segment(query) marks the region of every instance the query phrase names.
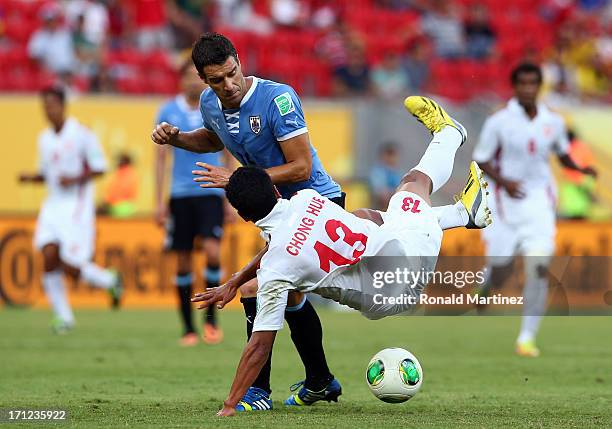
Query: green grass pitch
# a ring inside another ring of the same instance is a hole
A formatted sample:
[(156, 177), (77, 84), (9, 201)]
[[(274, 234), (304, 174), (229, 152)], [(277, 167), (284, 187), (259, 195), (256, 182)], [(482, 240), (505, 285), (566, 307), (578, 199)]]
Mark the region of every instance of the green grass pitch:
[[(439, 428), (462, 427), (612, 427), (612, 320), (604, 317), (549, 317), (544, 320), (539, 343), (543, 354), (538, 360), (513, 356), (513, 344), (520, 320), (509, 317), (428, 317), (390, 318), (379, 321), (369, 321), (357, 314), (321, 310), (327, 356), (331, 369), (342, 384), (344, 393), (337, 404), (325, 403), (299, 409), (283, 407), (282, 402), (289, 394), (288, 386), (303, 378), (303, 369), (285, 328), (278, 337), (273, 356), (272, 383), (275, 409), (271, 412), (250, 413), (223, 420), (214, 416), (227, 393), (244, 341), (244, 317), (240, 311), (225, 311), (220, 315), (226, 338), (222, 345), (181, 348), (177, 345), (178, 318), (174, 311), (77, 311), (78, 327), (69, 336), (52, 336), (48, 329), (49, 311), (0, 309), (0, 407), (29, 408), (63, 407), (69, 410), (70, 418), (67, 423), (49, 424), (54, 427), (243, 427), (247, 428), (296, 427)], [(372, 354), (390, 345), (410, 349), (420, 360), (424, 369), (424, 386), (416, 397), (404, 404), (385, 404), (372, 397), (365, 383), (365, 368)]]

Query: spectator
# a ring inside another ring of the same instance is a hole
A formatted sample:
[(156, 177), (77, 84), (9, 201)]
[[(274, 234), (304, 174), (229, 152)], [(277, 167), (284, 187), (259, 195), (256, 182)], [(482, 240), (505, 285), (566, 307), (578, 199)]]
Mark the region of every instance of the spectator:
[[(109, 25), (109, 15), (105, 5), (101, 0), (73, 0), (66, 3), (65, 11), (67, 20), (69, 25), (74, 30), (79, 24), (82, 28), (81, 33), (86, 41), (96, 46), (101, 46), (106, 41)], [(77, 22), (82, 19), (82, 23)]]
[(132, 164), (131, 157), (126, 153), (122, 153), (119, 157), (116, 171), (112, 173), (112, 175), (105, 190), (104, 201), (104, 205), (100, 208), (99, 212), (119, 218), (124, 218), (132, 216), (136, 211), (136, 201), (138, 194), (138, 176)]
[(335, 22), (329, 27), (324, 30), (324, 34), (317, 44), (316, 47), (317, 54), (327, 63), (334, 72), (338, 69), (347, 65), (349, 57), (349, 51), (352, 47), (359, 48), (363, 48), (363, 43), (358, 34), (351, 29), (345, 21), (341, 20)]
[(356, 46), (352, 46), (349, 51), (348, 60), (347, 65), (336, 68), (334, 72), (334, 95), (339, 96), (368, 95), (370, 91), (370, 72), (363, 48)]
[(131, 1), (122, 3), (126, 5), (129, 19), (129, 29), (134, 33), (134, 41), (138, 49), (142, 51), (149, 51), (157, 49), (166, 49), (170, 47), (171, 43), (170, 36), (166, 27), (166, 9), (164, 0), (129, 0)]
[(492, 52), (496, 37), (489, 21), (488, 11), (484, 6), (479, 4), (472, 7), (470, 15), (465, 27), (465, 33), (467, 45), (467, 55), (472, 58), (480, 60), (490, 57)]
[(372, 70), (372, 83), (373, 89), (377, 95), (386, 98), (398, 97), (398, 95), (404, 95), (409, 85), (409, 81), (406, 72), (401, 66), (400, 57), (395, 53), (389, 53), (386, 54), (381, 63)]
[(413, 92), (418, 92), (422, 91), (426, 83), (429, 72), (429, 62), (431, 55), (431, 46), (424, 40), (418, 40), (410, 46), (409, 45), (408, 51), (402, 62), (409, 82), (410, 87)]
[(404, 172), (398, 168), (399, 160), (398, 147), (395, 143), (389, 142), (382, 145), (379, 150), (379, 159), (376, 165), (372, 169), (369, 178), (369, 182), (372, 201), (372, 208), (381, 210), (385, 210), (391, 197), (394, 193), (400, 182)]
[(129, 16), (126, 10), (121, 3), (122, 0), (106, 0), (108, 9), (109, 23), (109, 27), (108, 31), (110, 46), (113, 49), (121, 48), (127, 35), (127, 31), (129, 24)]
[(70, 77), (76, 64), (76, 61), (71, 32), (62, 24), (63, 17), (61, 8), (57, 4), (51, 3), (44, 6), (40, 12), (40, 16), (43, 22), (43, 26), (32, 35), (28, 44), (28, 53), (31, 58), (41, 63), (44, 67), (66, 79)]
[(288, 28), (298, 28), (304, 26), (307, 21), (308, 17), (306, 6), (304, 2), (296, 0), (271, 0), (270, 7), (270, 15), (274, 23), (278, 26)]
[(463, 25), (459, 18), (457, 13), (452, 8), (452, 4), (445, 0), (432, 0), (430, 9), (426, 13), (422, 20), (422, 28), (425, 33), (433, 39), (436, 53), (439, 57), (451, 59), (461, 57), (465, 52), (464, 30)]
[(95, 77), (99, 73), (101, 53), (98, 45), (95, 44), (87, 35), (85, 24), (86, 20), (84, 14), (77, 17), (75, 24), (75, 27), (72, 33), (73, 43), (78, 64), (76, 69), (77, 74), (85, 76), (90, 79)]
[(217, 21), (223, 26), (243, 31), (247, 30), (259, 34), (267, 34), (273, 31), (273, 26), (269, 19), (256, 13), (252, 0), (216, 0), (218, 13)]
[(199, 35), (211, 29), (211, 23), (209, 19), (210, 14), (208, 9), (213, 2), (212, 0), (170, 0), (166, 1), (168, 20), (171, 26), (174, 38), (174, 47), (180, 50), (190, 48)]

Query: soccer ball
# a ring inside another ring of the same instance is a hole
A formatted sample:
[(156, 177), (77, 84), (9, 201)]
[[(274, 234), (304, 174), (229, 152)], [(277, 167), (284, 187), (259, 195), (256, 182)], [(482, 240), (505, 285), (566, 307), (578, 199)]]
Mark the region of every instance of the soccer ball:
[(418, 360), (413, 354), (406, 350), (401, 348), (387, 348), (377, 353), (369, 362), (366, 373), (366, 381), (371, 392), (379, 399), (385, 402), (392, 403), (399, 403), (404, 402), (412, 398), (421, 389), (423, 378), (423, 372), (420, 364)]

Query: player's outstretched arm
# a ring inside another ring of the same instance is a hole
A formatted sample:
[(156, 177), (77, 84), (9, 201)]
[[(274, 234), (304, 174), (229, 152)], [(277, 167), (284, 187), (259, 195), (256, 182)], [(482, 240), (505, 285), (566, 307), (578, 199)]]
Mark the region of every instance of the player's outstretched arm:
[(526, 195), (521, 187), (520, 182), (509, 180), (501, 176), (501, 175), (491, 162), (479, 162), (478, 164), (483, 172), (484, 172), (500, 186), (506, 190), (511, 197), (519, 199), (524, 197)]
[(200, 128), (189, 132), (182, 132), (176, 127), (166, 122), (162, 122), (153, 129), (151, 136), (153, 142), (160, 145), (169, 145), (196, 153), (205, 153), (221, 151), (224, 147), (221, 141), (215, 133), (204, 128)]
[(235, 407), (253, 383), (267, 360), (273, 345), (277, 331), (255, 331), (252, 335), (243, 352), (228, 396), (224, 403), (224, 408), (216, 414), (222, 416), (230, 416), (235, 414)]
[(202, 293), (195, 294), (191, 301), (194, 302), (202, 302), (196, 309), (204, 309), (213, 304), (217, 303), (217, 308), (221, 309), (234, 298), (240, 286), (252, 279), (256, 277), (257, 270), (261, 260), (268, 249), (268, 244), (241, 270), (233, 275), (225, 284), (216, 288), (210, 289)]
[(44, 182), (44, 176), (40, 173), (23, 173), (19, 174), (18, 179), (20, 183), (39, 183)]
[(583, 168), (577, 165), (574, 161), (568, 154), (564, 154), (557, 157), (562, 165), (567, 168), (578, 171), (586, 175), (591, 175), (589, 176), (597, 177), (597, 172), (593, 167), (589, 166)]

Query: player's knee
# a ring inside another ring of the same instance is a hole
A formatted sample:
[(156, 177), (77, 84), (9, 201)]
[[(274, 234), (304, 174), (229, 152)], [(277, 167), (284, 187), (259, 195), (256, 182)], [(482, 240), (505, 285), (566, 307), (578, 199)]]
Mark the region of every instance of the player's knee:
[(220, 245), (219, 240), (215, 239), (206, 239), (203, 244), (204, 252), (206, 256), (207, 263), (210, 265), (220, 265)]
[(43, 263), (45, 272), (49, 272), (54, 271), (60, 268), (61, 262), (59, 256), (59, 249), (57, 245), (52, 244), (43, 247), (42, 251), (43, 255)]
[(253, 279), (249, 281), (240, 286), (240, 291), (242, 298), (256, 297), (258, 288), (257, 281), (256, 279)]
[(78, 280), (80, 276), (80, 271), (78, 268), (68, 264), (64, 263), (63, 262), (62, 267), (63, 271), (66, 276), (74, 280)]
[(304, 296), (305, 295), (301, 292), (297, 291), (292, 291), (288, 293), (287, 303), (287, 307), (295, 307), (299, 305), (303, 302)]
[(179, 273), (187, 273), (191, 272), (191, 251), (177, 251), (177, 269)]

